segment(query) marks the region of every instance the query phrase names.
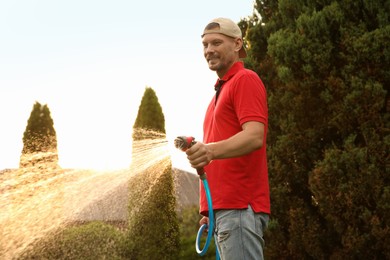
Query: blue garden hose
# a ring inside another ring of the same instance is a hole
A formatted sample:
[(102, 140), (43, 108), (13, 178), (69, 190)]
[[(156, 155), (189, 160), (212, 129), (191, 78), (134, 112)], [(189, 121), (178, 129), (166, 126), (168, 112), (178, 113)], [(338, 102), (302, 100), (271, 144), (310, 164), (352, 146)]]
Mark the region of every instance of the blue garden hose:
[[(211, 193), (209, 187), (206, 174), (203, 168), (199, 168), (201, 169), (197, 169), (197, 174), (198, 172), (199, 177), (202, 181), (206, 195), (207, 202), (209, 215), (209, 224), (204, 224), (200, 227), (198, 231), (195, 245), (197, 253), (201, 256), (205, 255), (207, 251), (214, 233), (214, 214), (213, 210)], [(195, 138), (191, 137), (180, 136), (175, 139), (174, 143), (177, 148), (185, 151), (189, 148), (196, 143)], [(203, 249), (200, 249), (201, 239), (203, 232), (208, 229), (208, 232), (205, 244), (204, 243)], [(217, 246), (216, 244), (216, 260), (220, 259)]]
[[(199, 176), (202, 181), (205, 190), (207, 201), (209, 212), (209, 225), (205, 224), (202, 225), (199, 229), (197, 234), (196, 243), (196, 249), (197, 253), (201, 256), (205, 255), (207, 251), (214, 233), (214, 215), (212, 205), (212, 200), (210, 191), (205, 173)], [(200, 249), (201, 239), (203, 233), (208, 227), (208, 232), (205, 244), (204, 243), (203, 249)], [(218, 260), (219, 258), (218, 249), (216, 249), (216, 259)]]

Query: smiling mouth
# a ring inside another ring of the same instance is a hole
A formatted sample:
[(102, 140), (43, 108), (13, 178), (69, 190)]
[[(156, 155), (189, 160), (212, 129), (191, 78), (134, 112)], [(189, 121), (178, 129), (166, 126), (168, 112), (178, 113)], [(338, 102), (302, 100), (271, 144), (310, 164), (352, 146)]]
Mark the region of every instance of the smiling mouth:
[(206, 57), (207, 61), (214, 60), (220, 58), (216, 55), (208, 55), (210, 56)]
[(219, 58), (215, 57), (210, 57), (212, 58), (208, 58), (207, 61), (208, 63), (213, 62), (214, 62)]

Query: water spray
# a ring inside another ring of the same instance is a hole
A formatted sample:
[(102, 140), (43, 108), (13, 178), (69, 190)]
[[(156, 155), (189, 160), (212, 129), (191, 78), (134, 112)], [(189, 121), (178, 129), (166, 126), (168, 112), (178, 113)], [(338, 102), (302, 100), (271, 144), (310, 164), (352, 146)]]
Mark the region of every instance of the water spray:
[[(200, 227), (198, 231), (195, 245), (197, 253), (201, 256), (205, 255), (207, 251), (214, 232), (214, 216), (212, 204), (212, 200), (206, 174), (203, 167), (196, 169), (200, 179), (201, 179), (205, 190), (207, 201), (209, 212), (209, 225), (204, 224)], [(193, 146), (196, 142), (194, 137), (180, 136), (174, 140), (175, 147), (183, 151), (185, 151)], [(208, 230), (207, 238), (203, 249), (200, 249), (201, 238), (203, 233), (206, 230)], [(218, 249), (216, 249), (216, 259), (219, 260), (219, 256)]]

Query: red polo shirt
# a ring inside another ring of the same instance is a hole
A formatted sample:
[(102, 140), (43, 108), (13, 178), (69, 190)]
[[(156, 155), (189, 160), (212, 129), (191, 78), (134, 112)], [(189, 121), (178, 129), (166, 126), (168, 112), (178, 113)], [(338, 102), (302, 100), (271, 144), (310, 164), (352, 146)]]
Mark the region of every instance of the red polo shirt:
[[(251, 70), (245, 69), (242, 62), (236, 62), (222, 79), (226, 82), (223, 84), (217, 100), (213, 97), (208, 107), (204, 121), (204, 143), (215, 142), (229, 138), (242, 130), (242, 126), (245, 122), (252, 121), (262, 122), (265, 125), (264, 142), (261, 148), (241, 157), (225, 159), (215, 160), (205, 167), (206, 174), (212, 197), (214, 209), (245, 209), (250, 204), (255, 212), (259, 212), (270, 213), (270, 205), (267, 162), (266, 153), (266, 140), (268, 121), (268, 113), (265, 87), (257, 74)], [(204, 215), (208, 215), (207, 201), (204, 190), (203, 185), (200, 185), (201, 189), (200, 198), (200, 212)]]

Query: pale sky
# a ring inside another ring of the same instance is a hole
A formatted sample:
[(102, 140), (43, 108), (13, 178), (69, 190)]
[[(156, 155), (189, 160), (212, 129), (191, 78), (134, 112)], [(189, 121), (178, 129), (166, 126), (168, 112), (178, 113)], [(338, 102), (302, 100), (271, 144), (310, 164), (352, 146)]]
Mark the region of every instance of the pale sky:
[[(131, 157), (131, 131), (146, 86), (153, 87), (164, 112), (168, 142), (172, 142), (175, 137), (181, 135), (192, 135), (198, 140), (202, 140), (202, 126), (205, 109), (214, 93), (213, 86), (217, 78), (216, 74), (209, 70), (203, 56), (200, 36), (205, 25), (214, 17), (227, 17), (238, 23), (242, 18), (252, 15), (254, 0), (208, 0), (186, 1), (181, 0), (149, 1), (115, 0), (106, 1), (98, 0), (24, 0), (14, 1), (0, 0), (0, 169), (17, 168), (23, 144), (21, 140), (35, 100), (49, 106), (57, 135), (59, 157), (61, 167), (68, 168), (116, 169), (129, 167)], [(172, 150), (172, 166), (190, 170), (184, 153)]]

